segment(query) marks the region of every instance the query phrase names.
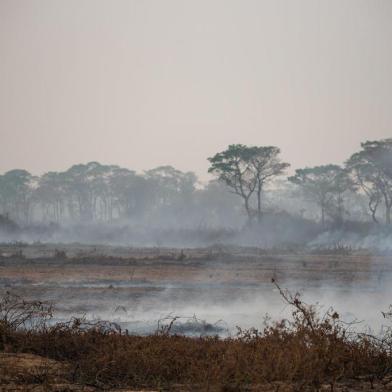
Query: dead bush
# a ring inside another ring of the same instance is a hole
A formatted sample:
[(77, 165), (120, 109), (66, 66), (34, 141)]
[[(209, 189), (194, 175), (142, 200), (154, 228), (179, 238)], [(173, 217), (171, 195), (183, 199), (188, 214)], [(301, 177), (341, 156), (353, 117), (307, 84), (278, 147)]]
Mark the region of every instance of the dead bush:
[(52, 316), (53, 312), (53, 308), (51, 304), (39, 301), (26, 301), (17, 295), (7, 292), (0, 300), (0, 350), (4, 350), (12, 344), (16, 333), (22, 329), (24, 331), (36, 332), (47, 326), (47, 322)]
[[(48, 308), (39, 303), (24, 302), (18, 299), (2, 299), (2, 324), (7, 326), (7, 341), (10, 349), (16, 352), (23, 351), (66, 363), (69, 379), (80, 384), (91, 385), (101, 389), (114, 387), (131, 388), (158, 388), (172, 390), (175, 385), (182, 385), (182, 389), (203, 390), (243, 390), (251, 386), (281, 382), (288, 383), (298, 389), (316, 390), (327, 383), (332, 390), (337, 383), (349, 380), (366, 380), (371, 384), (392, 375), (391, 332), (379, 337), (353, 333), (348, 325), (342, 322), (338, 314), (331, 309), (322, 315), (317, 307), (304, 303), (298, 294), (292, 295), (273, 282), (286, 302), (293, 308), (292, 317), (278, 322), (268, 322), (260, 329), (239, 330), (237, 336), (223, 339), (216, 336), (187, 337), (173, 331), (174, 318), (153, 335), (145, 336), (130, 335), (115, 324), (102, 322), (91, 323), (84, 319), (73, 319), (68, 322), (52, 325), (48, 323)], [(26, 321), (42, 316), (42, 323), (31, 324)], [(12, 311), (18, 309), (14, 318)], [(45, 378), (38, 375), (38, 381)]]

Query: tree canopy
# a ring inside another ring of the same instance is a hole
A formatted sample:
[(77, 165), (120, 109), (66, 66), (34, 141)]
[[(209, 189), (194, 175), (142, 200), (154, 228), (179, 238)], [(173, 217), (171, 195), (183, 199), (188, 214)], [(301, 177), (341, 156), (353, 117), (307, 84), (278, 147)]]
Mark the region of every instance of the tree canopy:
[(387, 224), (391, 224), (392, 194), (392, 139), (385, 139), (377, 141), (368, 141), (361, 144), (362, 149), (358, 152), (352, 155), (346, 163), (347, 168), (351, 174), (358, 188), (366, 194), (369, 200), (369, 208), (372, 214), (373, 220), (377, 223), (376, 213), (380, 204), (384, 204), (385, 214), (385, 220)]
[(343, 203), (343, 195), (347, 190), (351, 189), (351, 183), (346, 171), (341, 166), (329, 164), (331, 165), (318, 166), (310, 168), (297, 169), (294, 176), (289, 177), (289, 181), (301, 187), (305, 197), (319, 206), (321, 214), (321, 222), (324, 226), (327, 213), (337, 222), (341, 223), (343, 219), (344, 208)]
[(256, 214), (259, 221), (262, 215), (262, 193), (264, 185), (271, 179), (284, 173), (285, 169), (290, 165), (281, 161), (279, 157), (280, 149), (274, 146), (260, 147), (252, 146), (250, 147), (240, 144), (235, 145), (229, 145), (227, 149), (209, 158), (208, 159), (211, 165), (208, 171), (217, 176), (217, 178), (228, 186), (231, 191), (239, 196), (243, 199), (245, 209), (249, 219), (254, 216), (251, 205), (251, 198), (255, 193), (257, 202), (257, 207)]

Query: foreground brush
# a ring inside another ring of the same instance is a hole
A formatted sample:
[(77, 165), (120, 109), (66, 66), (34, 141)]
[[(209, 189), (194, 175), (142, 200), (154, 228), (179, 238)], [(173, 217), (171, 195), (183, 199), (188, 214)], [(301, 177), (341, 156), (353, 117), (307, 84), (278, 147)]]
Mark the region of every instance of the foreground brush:
[(36, 301), (26, 301), (10, 293), (0, 300), (0, 390), (54, 390), (59, 391), (116, 389), (120, 388), (135, 389), (221, 391), (344, 390), (388, 389), (392, 378), (392, 332), (388, 328), (381, 337), (356, 333), (350, 330), (351, 325), (344, 324), (332, 309), (320, 317), (315, 306), (305, 304), (298, 294), (292, 295), (273, 281), (283, 298), (293, 309), (291, 319), (266, 323), (262, 329), (239, 330), (235, 337), (222, 339), (216, 336), (189, 338), (173, 332), (173, 323), (149, 336), (133, 336), (115, 324), (103, 322), (90, 323), (82, 319), (73, 319), (66, 323), (51, 324), (52, 305)]

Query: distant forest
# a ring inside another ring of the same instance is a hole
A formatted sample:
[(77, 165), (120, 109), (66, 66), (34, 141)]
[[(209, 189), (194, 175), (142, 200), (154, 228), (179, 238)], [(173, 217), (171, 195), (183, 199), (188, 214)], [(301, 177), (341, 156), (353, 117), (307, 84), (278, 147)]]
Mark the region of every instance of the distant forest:
[(45, 224), (99, 223), (124, 222), (156, 227), (160, 225), (171, 227), (238, 227), (263, 222), (264, 218), (273, 215), (286, 215), (315, 222), (320, 226), (340, 227), (349, 222), (372, 222), (376, 225), (390, 225), (392, 204), (392, 139), (362, 142), (360, 149), (348, 158), (343, 166), (333, 164), (297, 169), (292, 176), (287, 176), (289, 164), (281, 160), (279, 147), (233, 145), (209, 158), (210, 166), (209, 171), (215, 178), (202, 186), (194, 172), (183, 172), (170, 166), (163, 166), (140, 173), (114, 165), (105, 165), (95, 162), (75, 165), (63, 172), (49, 172), (37, 177), (25, 170), (11, 170), (0, 176), (0, 214), (20, 225)]

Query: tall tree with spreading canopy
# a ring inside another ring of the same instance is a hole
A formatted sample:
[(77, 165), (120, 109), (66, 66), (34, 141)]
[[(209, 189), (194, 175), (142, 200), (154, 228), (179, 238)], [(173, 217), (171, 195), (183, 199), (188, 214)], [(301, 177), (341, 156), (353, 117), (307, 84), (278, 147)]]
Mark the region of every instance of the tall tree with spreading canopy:
[(288, 177), (289, 181), (301, 187), (304, 193), (305, 198), (316, 203), (320, 207), (321, 223), (325, 226), (326, 216), (328, 213), (338, 225), (342, 223), (344, 210), (343, 199), (343, 193), (351, 188), (351, 183), (346, 171), (341, 167), (337, 165), (324, 165), (310, 168), (297, 169), (294, 176)]
[(256, 212), (258, 221), (260, 221), (262, 216), (262, 194), (265, 184), (275, 177), (284, 173), (289, 164), (281, 161), (279, 157), (280, 149), (273, 146), (264, 146), (260, 147), (254, 146), (246, 146), (239, 144), (229, 145), (227, 149), (208, 158), (211, 165), (208, 172), (216, 175), (218, 179), (229, 187), (231, 192), (235, 193), (243, 199), (245, 209), (249, 220), (254, 216), (251, 206), (251, 198), (255, 194), (257, 207)]
[(346, 163), (347, 170), (349, 170), (357, 186), (368, 198), (368, 205), (374, 222), (378, 222), (376, 215), (378, 207), (383, 203), (385, 210), (385, 221), (387, 225), (391, 224), (392, 198), (392, 139), (386, 139), (377, 141), (368, 141), (361, 144), (362, 150), (352, 155)]

